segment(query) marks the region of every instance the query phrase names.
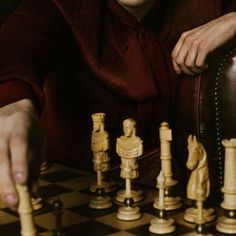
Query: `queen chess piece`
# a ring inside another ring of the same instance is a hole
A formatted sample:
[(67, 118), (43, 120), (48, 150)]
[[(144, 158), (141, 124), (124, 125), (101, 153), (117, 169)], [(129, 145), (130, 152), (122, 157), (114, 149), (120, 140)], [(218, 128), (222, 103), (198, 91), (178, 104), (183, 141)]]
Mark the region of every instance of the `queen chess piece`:
[(234, 138), (232, 139), (225, 139), (221, 142), (225, 148), (225, 153), (224, 174), (224, 186), (222, 187), (222, 191), (224, 195), (224, 199), (222, 203), (221, 202), (221, 206), (224, 210), (224, 215), (218, 219), (217, 223), (216, 228), (219, 232), (229, 234), (236, 235), (236, 139)]
[(165, 178), (162, 171), (161, 171), (157, 179), (157, 188), (159, 189), (159, 193), (158, 202), (156, 200), (154, 203), (154, 208), (158, 209), (158, 217), (155, 218), (151, 220), (150, 224), (149, 231), (155, 234), (169, 234), (175, 231), (175, 228), (174, 221), (172, 218), (168, 218), (166, 214), (166, 209), (164, 192), (165, 188)]

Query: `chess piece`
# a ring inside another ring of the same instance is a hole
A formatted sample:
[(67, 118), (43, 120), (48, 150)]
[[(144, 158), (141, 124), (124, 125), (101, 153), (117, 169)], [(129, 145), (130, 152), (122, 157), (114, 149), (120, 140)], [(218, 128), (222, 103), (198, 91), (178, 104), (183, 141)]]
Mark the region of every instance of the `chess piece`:
[(63, 213), (62, 208), (63, 210), (63, 204), (61, 200), (59, 199), (61, 198), (58, 198), (53, 201), (53, 213), (55, 217), (55, 229), (53, 233), (53, 236), (63, 236), (65, 235), (63, 231), (62, 230), (62, 224), (61, 217)]
[(157, 217), (152, 220), (151, 221), (149, 229), (149, 231), (155, 234), (168, 234), (174, 232), (175, 230), (174, 220), (171, 218), (167, 218), (166, 215), (166, 209), (164, 193), (165, 187), (165, 177), (162, 171), (160, 171), (160, 173), (157, 179), (157, 187), (159, 190), (159, 195), (158, 202), (154, 202), (154, 207), (159, 210), (158, 217)]
[[(160, 146), (160, 150), (161, 168), (165, 177), (166, 181), (165, 186), (166, 184), (165, 194), (165, 198), (166, 210), (173, 210), (181, 208), (182, 206), (181, 198), (176, 196), (172, 196), (171, 193), (174, 187), (177, 183), (177, 181), (173, 179), (172, 167), (171, 162), (172, 157), (171, 154), (171, 149), (172, 133), (167, 122), (162, 122), (160, 128), (159, 127)], [(158, 202), (158, 196), (154, 201)]]
[(35, 197), (37, 196), (31, 198), (31, 202), (33, 210), (37, 210), (35, 211), (42, 209), (43, 207), (43, 201), (41, 197)]
[(142, 142), (143, 142), (140, 138), (136, 136), (136, 121), (130, 118), (123, 121), (123, 127), (124, 135), (119, 138), (117, 138), (116, 149), (117, 154), (121, 157), (121, 169), (120, 176), (125, 179), (125, 198), (124, 202), (125, 206), (119, 208), (117, 218), (126, 221), (140, 219), (141, 215), (139, 207), (133, 207), (134, 200), (133, 199), (131, 187), (131, 180), (138, 177), (138, 163), (137, 158), (142, 155), (143, 151), (143, 146)]
[(225, 148), (225, 154), (224, 175), (224, 186), (222, 187), (222, 191), (224, 195), (224, 199), (221, 205), (221, 206), (225, 211), (225, 212), (224, 216), (220, 217), (218, 220), (216, 227), (217, 230), (223, 233), (236, 235), (236, 140), (235, 138), (233, 139), (228, 139), (230, 140), (225, 139), (221, 142)]
[(21, 185), (17, 184), (16, 186), (19, 196), (19, 200), (18, 211), (20, 219), (21, 227), (21, 235), (24, 236), (36, 236), (37, 233), (35, 228), (34, 221), (33, 217), (32, 210), (30, 195), (28, 191), (28, 189), (26, 185)]
[[(187, 198), (191, 200), (197, 201), (198, 206), (200, 204), (199, 201), (202, 202), (209, 196), (210, 186), (209, 174), (207, 158), (207, 154), (204, 147), (201, 143), (197, 141), (196, 136), (189, 135), (188, 140), (188, 149), (189, 153), (187, 162), (186, 164), (188, 169), (192, 170), (187, 187)], [(198, 215), (199, 210), (194, 207), (185, 210), (184, 220), (191, 222), (196, 222)], [(203, 217), (207, 223), (215, 219), (215, 213), (212, 208), (206, 209), (203, 208)], [(200, 194), (201, 191), (201, 196)]]
[(112, 202), (110, 197), (106, 195), (104, 188), (97, 188), (97, 190), (94, 196), (92, 196), (89, 203), (89, 207), (93, 209), (106, 209), (112, 207)]
[(104, 209), (108, 208), (112, 206), (111, 198), (110, 197), (105, 195), (106, 192), (105, 187), (103, 180), (103, 172), (107, 171), (110, 167), (110, 162), (109, 164), (110, 159), (109, 154), (110, 145), (109, 136), (107, 132), (105, 131), (104, 126), (105, 113), (94, 113), (93, 115), (92, 113), (93, 127), (91, 142), (91, 148), (93, 152), (93, 157), (94, 169), (97, 173), (97, 179), (95, 195), (90, 199), (89, 207), (95, 209)]
[(104, 188), (104, 189), (106, 193), (111, 192), (115, 190), (115, 184), (113, 181), (107, 182), (103, 181), (103, 172), (108, 171), (110, 168), (110, 159), (109, 155), (110, 145), (109, 135), (108, 134), (105, 130), (105, 126), (104, 122), (105, 118), (105, 113), (93, 113), (92, 116), (93, 124), (93, 128), (91, 140), (91, 147), (93, 154), (93, 161), (94, 165), (93, 168), (97, 173), (97, 182), (92, 184), (89, 189), (93, 192), (97, 192), (97, 188)]

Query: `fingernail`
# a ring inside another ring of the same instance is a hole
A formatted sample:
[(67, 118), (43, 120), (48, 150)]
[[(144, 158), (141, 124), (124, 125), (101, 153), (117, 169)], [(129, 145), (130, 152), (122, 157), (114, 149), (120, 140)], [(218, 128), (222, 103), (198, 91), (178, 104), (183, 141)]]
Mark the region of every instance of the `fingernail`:
[(15, 176), (15, 181), (20, 184), (24, 183), (25, 181), (25, 177), (23, 173), (24, 172), (17, 172), (13, 175)]

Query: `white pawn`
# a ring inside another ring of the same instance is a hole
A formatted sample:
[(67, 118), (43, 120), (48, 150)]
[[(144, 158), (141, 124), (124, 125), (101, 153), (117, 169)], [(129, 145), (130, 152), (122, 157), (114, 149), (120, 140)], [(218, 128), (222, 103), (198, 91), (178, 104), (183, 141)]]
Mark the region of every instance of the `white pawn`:
[(159, 216), (153, 219), (150, 224), (149, 231), (155, 234), (168, 234), (174, 232), (175, 230), (174, 220), (171, 218), (166, 218), (165, 215), (165, 210), (166, 208), (164, 195), (165, 185), (165, 178), (162, 171), (161, 171), (157, 179), (157, 186), (159, 189), (159, 201), (154, 203), (154, 207), (158, 209), (159, 211)]
[(34, 221), (32, 211), (31, 201), (27, 186), (25, 185), (18, 185), (17, 183), (16, 187), (19, 195), (19, 202), (18, 211), (20, 219), (21, 225), (21, 235), (24, 236), (36, 236), (37, 234), (34, 224)]

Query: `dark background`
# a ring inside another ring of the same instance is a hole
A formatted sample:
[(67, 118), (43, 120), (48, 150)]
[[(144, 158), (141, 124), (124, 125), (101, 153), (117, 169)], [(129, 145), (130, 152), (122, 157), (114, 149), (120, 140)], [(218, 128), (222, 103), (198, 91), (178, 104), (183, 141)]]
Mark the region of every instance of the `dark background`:
[(0, 4), (0, 26), (3, 22), (5, 18), (6, 19), (17, 6), (20, 2), (22, 0), (0, 0), (1, 1)]

